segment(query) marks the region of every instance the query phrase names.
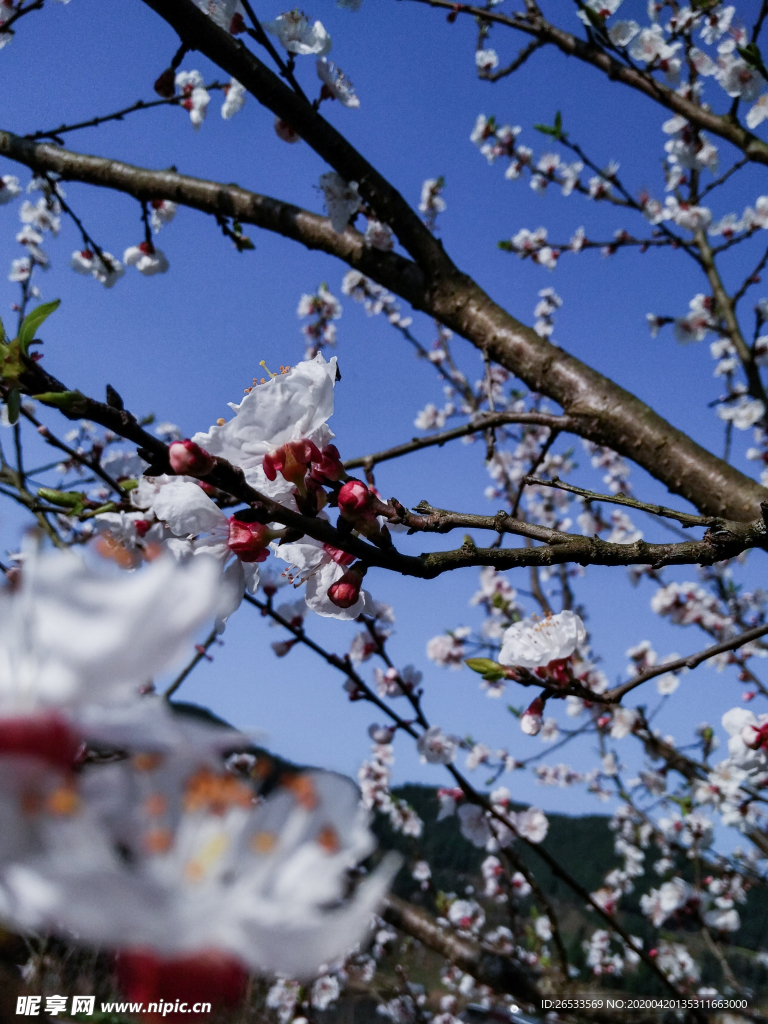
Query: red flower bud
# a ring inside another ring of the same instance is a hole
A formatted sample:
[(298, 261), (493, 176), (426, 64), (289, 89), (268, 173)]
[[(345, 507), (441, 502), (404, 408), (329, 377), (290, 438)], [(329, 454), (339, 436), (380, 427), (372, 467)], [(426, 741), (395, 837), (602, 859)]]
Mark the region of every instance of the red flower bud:
[(235, 1007), (244, 996), (249, 973), (237, 960), (216, 950), (164, 958), (149, 950), (129, 950), (119, 954), (116, 960), (118, 985), (130, 1001), (152, 1002), (182, 1000), (190, 1004), (202, 1001), (212, 1002), (216, 1006)]
[(173, 442), (169, 448), (169, 462), (174, 472), (179, 475), (206, 476), (214, 467), (216, 459), (198, 445), (189, 439)]
[(236, 35), (246, 31), (246, 25), (242, 15), (237, 11), (232, 18), (229, 29), (231, 35)]
[(362, 518), (371, 520), (376, 517), (373, 508), (376, 501), (375, 496), (363, 482), (356, 480), (350, 480), (341, 487), (338, 497), (338, 505), (341, 515), (352, 521)]
[(228, 548), (243, 562), (250, 563), (265, 561), (269, 554), (268, 544), (275, 534), (265, 525), (257, 522), (244, 522), (233, 516), (229, 520), (229, 527)]
[(269, 453), (264, 457), (263, 466), (265, 474), (270, 481), (275, 481), (278, 472), (287, 480), (297, 486), (300, 490), (304, 488), (305, 477), (311, 463), (320, 460), (322, 456), (314, 443), (306, 439), (295, 442), (290, 442)]
[(143, 538), (149, 530), (152, 524), (147, 520), (140, 519), (134, 521), (134, 526), (139, 537)]
[(54, 713), (46, 714), (14, 717), (0, 720), (0, 756), (19, 756), (39, 759), (59, 768), (72, 769), (82, 740), (65, 719)]
[(330, 601), (339, 608), (348, 608), (354, 605), (359, 598), (363, 577), (359, 570), (353, 566), (340, 579), (329, 587), (328, 594)]

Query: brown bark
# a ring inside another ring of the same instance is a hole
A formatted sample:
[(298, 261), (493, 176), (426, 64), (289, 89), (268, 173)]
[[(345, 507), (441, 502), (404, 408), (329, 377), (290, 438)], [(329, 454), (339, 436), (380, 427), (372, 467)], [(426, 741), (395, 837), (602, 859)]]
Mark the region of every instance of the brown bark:
[(195, 47), (244, 84), (256, 99), (290, 124), (347, 180), (358, 180), (361, 195), (392, 228), (415, 261), (366, 249), (361, 235), (352, 228), (336, 235), (327, 220), (291, 205), (229, 185), (203, 181), (167, 171), (152, 171), (106, 159), (81, 155), (0, 132), (0, 153), (36, 169), (54, 171), (66, 178), (118, 189), (141, 199), (166, 198), (209, 212), (238, 218), (335, 255), (454, 330), (531, 387), (559, 402), (577, 434), (625, 455), (703, 512), (742, 521), (757, 518), (760, 502), (768, 498), (768, 490), (706, 450), (625, 389), (546, 340), (503, 310), (468, 276), (460, 272), (403, 198), (305, 99), (287, 86), (246, 48), (216, 25), (189, 0), (144, 0), (174, 28), (187, 46)]
[(402, 297), (417, 309), (432, 314), (536, 390), (551, 397), (563, 407), (573, 432), (622, 453), (704, 513), (743, 521), (756, 518), (760, 502), (768, 499), (768, 492), (755, 481), (713, 455), (625, 389), (561, 349), (554, 346), (504, 311), (470, 278), (455, 269), (430, 289), (416, 263), (392, 253), (381, 253), (365, 247), (362, 235), (351, 227), (341, 234), (334, 232), (326, 218), (287, 203), (240, 188), (166, 171), (155, 171), (104, 158), (75, 153), (50, 144), (37, 143), (0, 130), (0, 153), (35, 170), (54, 172), (66, 178), (114, 189), (144, 200), (163, 197), (214, 215), (231, 216), (335, 256)]

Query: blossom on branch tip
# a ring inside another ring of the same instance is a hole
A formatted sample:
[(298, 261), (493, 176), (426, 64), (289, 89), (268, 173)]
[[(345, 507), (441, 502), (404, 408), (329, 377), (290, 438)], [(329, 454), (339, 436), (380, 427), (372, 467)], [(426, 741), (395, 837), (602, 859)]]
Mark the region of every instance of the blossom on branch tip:
[[(599, 18), (604, 20), (613, 15), (620, 5), (623, 0), (587, 0), (583, 5)], [(588, 27), (591, 27), (592, 23), (587, 15), (582, 9), (576, 12), (581, 21)]]
[[(306, 447), (318, 452), (321, 465), (327, 465), (322, 459), (333, 456), (327, 449), (333, 435), (326, 422), (333, 412), (333, 394), (336, 377), (336, 358), (326, 361), (321, 352), (315, 358), (300, 363), (288, 372), (271, 376), (265, 383), (250, 390), (239, 405), (229, 404), (236, 415), (225, 423), (212, 426), (208, 432), (195, 434), (192, 440), (214, 456), (218, 456), (243, 469), (247, 483), (280, 502), (295, 503), (294, 486), (284, 475), (277, 464), (279, 450), (290, 444), (298, 444), (298, 453), (303, 458)], [(312, 463), (290, 463), (298, 471), (302, 465), (307, 471)], [(269, 454), (272, 458), (269, 476), (264, 465)]]
[(12, 175), (5, 175), (0, 178), (0, 206), (9, 202), (21, 193), (22, 189), (19, 185), (19, 181), (17, 177)]
[(545, 702), (543, 698), (539, 696), (533, 700), (520, 718), (521, 729), (526, 735), (535, 736), (539, 734), (543, 724), (543, 712)]
[(475, 61), (478, 71), (485, 74), (488, 74), (499, 66), (499, 59), (495, 50), (490, 48), (486, 49), (480, 48), (475, 53)]
[(737, 401), (729, 404), (721, 404), (717, 406), (716, 413), (720, 419), (732, 422), (737, 429), (746, 430), (762, 419), (765, 414), (765, 406), (761, 400), (749, 398), (745, 395), (741, 395)]
[(264, 22), (263, 27), (272, 34), (276, 36), (287, 51), (299, 55), (312, 55), (323, 56), (331, 50), (332, 41), (323, 25), (317, 20), (311, 25), (306, 16), (296, 9), (289, 12), (281, 14), (273, 22)]
[(169, 263), (163, 252), (148, 242), (145, 241), (137, 245), (127, 248), (123, 255), (123, 261), (126, 265), (135, 266), (138, 271), (146, 276), (152, 276), (156, 274), (166, 272), (169, 268)]
[(233, 77), (224, 88), (225, 96), (225, 100), (221, 108), (221, 115), (223, 119), (228, 120), (241, 110), (245, 103), (246, 91), (244, 86)]
[(73, 252), (70, 262), (70, 267), (80, 274), (92, 276), (107, 288), (111, 288), (124, 274), (124, 268), (121, 262), (110, 253), (103, 251), (103, 260), (93, 251), (87, 249)]
[(558, 661), (568, 658), (586, 638), (586, 630), (579, 616), (571, 611), (567, 610), (540, 620), (530, 619), (515, 623), (505, 631), (498, 660), (500, 664), (528, 668), (543, 668), (553, 661)]
[(204, 86), (204, 80), (197, 70), (176, 73), (175, 85), (184, 98), (180, 105), (189, 112), (192, 125), (195, 129), (199, 129), (206, 116), (208, 106), (211, 98)]
[(324, 174), (320, 177), (319, 186), (324, 194), (327, 212), (334, 231), (340, 233), (345, 231), (351, 218), (358, 212), (361, 202), (357, 182), (346, 182), (335, 170)]
[(440, 726), (430, 726), (419, 738), (416, 744), (422, 763), (441, 764), (449, 764), (453, 762), (460, 742), (458, 737), (444, 733)]
[(322, 84), (321, 99), (336, 99), (344, 106), (353, 109), (359, 108), (360, 101), (351, 82), (336, 65), (325, 57), (319, 57), (316, 63), (317, 74)]
[(159, 232), (163, 225), (170, 223), (175, 217), (177, 210), (177, 204), (169, 200), (155, 199), (150, 202), (151, 215), (150, 220), (151, 225), (155, 233)]

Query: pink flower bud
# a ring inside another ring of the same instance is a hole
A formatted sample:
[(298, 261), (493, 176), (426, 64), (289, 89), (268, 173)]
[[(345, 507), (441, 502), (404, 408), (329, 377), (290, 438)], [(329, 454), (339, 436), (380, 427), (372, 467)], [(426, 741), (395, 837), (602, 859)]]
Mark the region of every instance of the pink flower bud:
[(234, 516), (229, 519), (229, 526), (228, 547), (241, 561), (246, 563), (263, 562), (269, 555), (268, 545), (274, 534), (266, 525), (256, 522), (244, 522)]
[(371, 490), (363, 482), (356, 480), (350, 480), (341, 487), (338, 497), (338, 505), (341, 515), (353, 522), (358, 519), (371, 519), (375, 518), (374, 506), (377, 499)]
[(72, 769), (81, 744), (81, 739), (64, 718), (54, 713), (49, 714), (22, 716), (0, 720), (0, 756), (14, 756), (34, 758), (63, 769)]
[(542, 726), (542, 717), (545, 703), (543, 698), (539, 696), (531, 703), (524, 713), (521, 719), (521, 728), (524, 733), (528, 735), (534, 736), (538, 734)]
[(340, 579), (329, 587), (328, 594), (330, 601), (339, 608), (348, 608), (354, 605), (359, 598), (363, 577), (361, 573), (355, 566), (346, 572)]
[(214, 468), (215, 460), (213, 456), (189, 439), (173, 442), (169, 448), (169, 462), (174, 472), (179, 475), (187, 475), (201, 477), (206, 476)]
[(314, 443), (306, 439), (300, 441), (287, 443), (264, 457), (263, 466), (265, 474), (270, 481), (275, 481), (278, 472), (287, 480), (301, 489), (305, 489), (304, 484), (305, 477), (311, 463), (320, 460), (322, 456)]
[(344, 467), (340, 460), (339, 452), (335, 445), (327, 445), (322, 451), (319, 459), (312, 461), (312, 476), (316, 479), (320, 480), (335, 481), (342, 479), (345, 474)]

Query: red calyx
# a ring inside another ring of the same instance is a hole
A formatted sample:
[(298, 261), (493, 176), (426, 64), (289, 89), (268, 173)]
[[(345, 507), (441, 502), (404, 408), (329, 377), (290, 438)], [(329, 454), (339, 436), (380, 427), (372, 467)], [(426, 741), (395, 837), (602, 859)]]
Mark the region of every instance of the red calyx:
[(0, 756), (25, 756), (44, 761), (58, 768), (71, 769), (76, 761), (81, 744), (81, 738), (64, 718), (54, 713), (23, 716), (0, 719)]
[[(248, 973), (241, 963), (224, 953), (213, 950), (164, 958), (150, 950), (130, 950), (120, 953), (116, 959), (118, 985), (128, 1000), (145, 1003), (162, 1001), (186, 1003), (184, 1019), (189, 1019), (189, 1011), (195, 1002), (210, 1002), (216, 1007), (236, 1007), (245, 994)], [(168, 1019), (163, 1006), (163, 1018)], [(177, 1019), (183, 1019), (180, 1011)]]
[(238, 12), (232, 17), (229, 30), (231, 35), (236, 35), (246, 31), (246, 24), (241, 14)]
[(336, 582), (329, 587), (328, 594), (330, 601), (339, 608), (348, 608), (354, 605), (359, 599), (363, 578), (359, 570), (353, 567), (349, 570)]
[(322, 451), (319, 459), (313, 459), (311, 466), (311, 474), (315, 479), (329, 481), (337, 481), (343, 478), (345, 474), (344, 467), (340, 460), (340, 456), (337, 447), (331, 444), (326, 446)]
[(146, 520), (134, 520), (134, 526), (139, 537), (143, 538), (151, 527), (151, 523)]
[(301, 492), (305, 490), (305, 478), (311, 463), (320, 461), (322, 457), (316, 445), (310, 441), (305, 439), (300, 441), (287, 443), (264, 457), (263, 466), (265, 474), (269, 480), (274, 481), (278, 472), (287, 480), (295, 485)]
[(265, 525), (257, 522), (244, 522), (233, 516), (229, 520), (229, 527), (228, 546), (241, 561), (246, 563), (263, 562), (269, 555), (268, 545), (273, 536), (273, 532)]
[(344, 566), (352, 565), (356, 557), (342, 550), (327, 544), (323, 544), (324, 551), (338, 564)]
[(169, 448), (169, 462), (174, 472), (179, 475), (204, 476), (211, 472), (215, 464), (215, 458), (190, 439), (173, 442)]

